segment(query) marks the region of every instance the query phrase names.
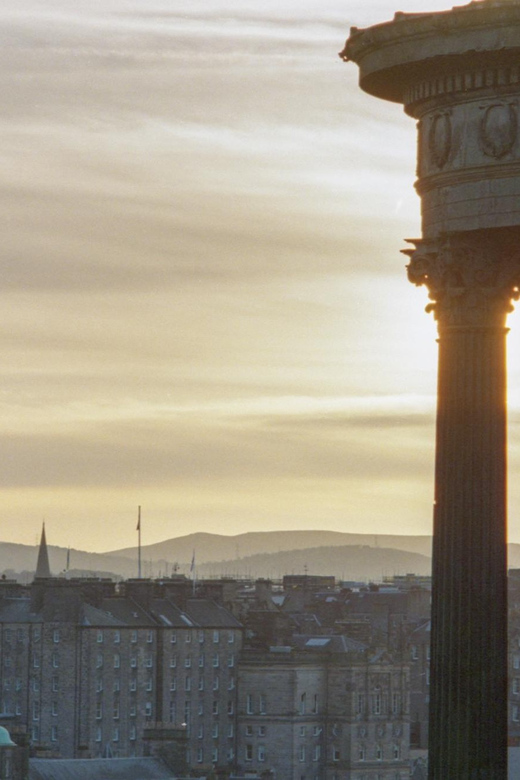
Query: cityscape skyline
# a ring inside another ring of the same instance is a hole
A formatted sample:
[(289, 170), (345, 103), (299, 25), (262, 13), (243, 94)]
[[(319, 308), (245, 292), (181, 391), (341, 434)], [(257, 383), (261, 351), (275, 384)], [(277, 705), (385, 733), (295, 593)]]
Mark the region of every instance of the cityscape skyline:
[[(201, 2), (188, 11), (177, 2), (122, 0), (68, 5), (61, 0), (7, 2), (0, 11), (5, 45), (2, 52), (4, 162), (1, 175), (2, 212), (7, 225), (2, 294), (2, 540), (35, 544), (45, 517), (52, 543), (89, 550), (110, 550), (134, 544), (138, 504), (143, 507), (143, 545), (204, 530), (232, 535), (248, 531), (326, 528), (351, 532), (431, 534), (436, 373), (435, 325), (425, 313), (426, 295), (405, 280), (404, 239), (420, 235), (418, 199), (414, 192), (415, 130), (398, 105), (377, 104), (355, 87), (358, 72), (337, 57), (349, 28), (391, 20), (395, 11), (440, 11), (454, 4), (437, 0), (306, 3), (304, 9), (291, 2)], [(520, 491), (514, 476), (520, 465), (520, 330), (515, 312), (509, 322), (510, 452), (510, 541), (520, 541)]]

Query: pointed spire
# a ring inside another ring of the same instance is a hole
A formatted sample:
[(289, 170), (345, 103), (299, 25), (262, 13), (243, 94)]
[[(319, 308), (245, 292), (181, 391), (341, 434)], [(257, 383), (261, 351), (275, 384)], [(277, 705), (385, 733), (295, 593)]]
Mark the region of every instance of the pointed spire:
[(43, 523), (42, 530), (35, 575), (35, 579), (48, 578), (52, 576), (51, 574), (47, 547), (45, 529), (45, 523)]

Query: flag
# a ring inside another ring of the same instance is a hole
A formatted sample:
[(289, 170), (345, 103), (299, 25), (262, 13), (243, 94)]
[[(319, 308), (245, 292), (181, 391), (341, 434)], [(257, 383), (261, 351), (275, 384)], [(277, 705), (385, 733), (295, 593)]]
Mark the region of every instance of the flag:
[(139, 505), (138, 512), (138, 520), (136, 530), (139, 531), (141, 530), (141, 508)]
[(194, 570), (195, 566), (195, 550), (193, 550), (193, 553), (190, 568), (190, 572), (191, 574)]

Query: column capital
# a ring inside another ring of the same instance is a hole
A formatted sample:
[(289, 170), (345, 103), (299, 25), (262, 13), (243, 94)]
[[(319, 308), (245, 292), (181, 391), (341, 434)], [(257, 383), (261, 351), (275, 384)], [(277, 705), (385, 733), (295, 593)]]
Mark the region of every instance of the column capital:
[(411, 259), (407, 267), (409, 281), (418, 286), (426, 286), (432, 303), (426, 307), (426, 312), (433, 312), (440, 327), (467, 327), (474, 328), (504, 327), (507, 314), (513, 310), (512, 301), (520, 299), (520, 245), (510, 238), (505, 240), (479, 231), (472, 233), (445, 234), (433, 239), (419, 239), (407, 240), (414, 248), (401, 251)]

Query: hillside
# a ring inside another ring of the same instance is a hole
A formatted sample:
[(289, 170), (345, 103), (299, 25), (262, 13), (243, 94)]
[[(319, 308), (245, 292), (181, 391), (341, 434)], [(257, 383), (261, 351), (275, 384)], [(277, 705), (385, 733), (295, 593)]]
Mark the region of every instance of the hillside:
[[(356, 534), (316, 530), (318, 531), (285, 531), (253, 532), (230, 536), (206, 533), (196, 533), (150, 545), (143, 545), (142, 550), (143, 559), (156, 561), (164, 560), (181, 564), (190, 564), (195, 549), (197, 564), (209, 562), (238, 559), (248, 556), (294, 550), (321, 547), (364, 546), (397, 549), (429, 556), (431, 552), (431, 536), (423, 536)], [(136, 558), (137, 552), (135, 547), (112, 551), (106, 555)]]

